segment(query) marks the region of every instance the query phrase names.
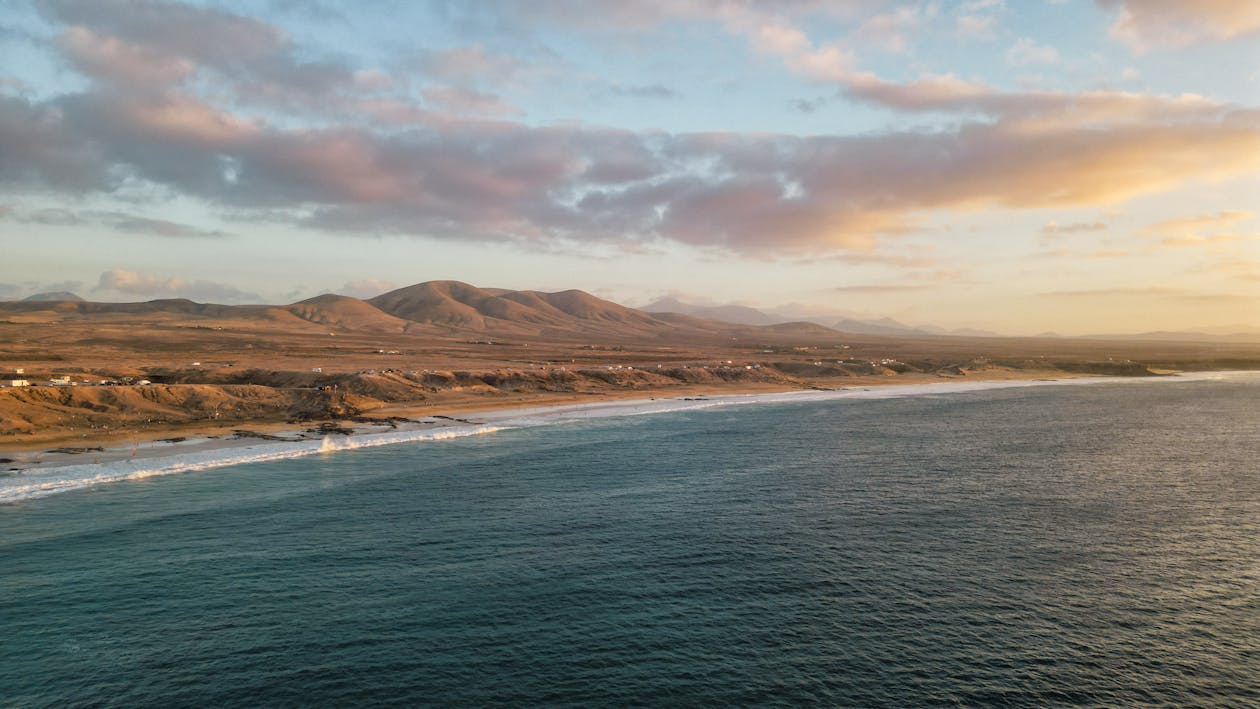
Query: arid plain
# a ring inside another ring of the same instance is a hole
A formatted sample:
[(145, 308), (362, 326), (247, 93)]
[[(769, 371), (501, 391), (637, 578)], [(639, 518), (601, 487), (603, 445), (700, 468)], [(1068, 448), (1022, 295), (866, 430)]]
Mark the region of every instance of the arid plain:
[(847, 333), (807, 322), (749, 326), (632, 309), (577, 291), (550, 293), (479, 288), (451, 280), (409, 286), (368, 300), (328, 294), (289, 305), (226, 306), (173, 300), (127, 303), (28, 301), (0, 303), (0, 364), (5, 385), (17, 379), (30, 385), (0, 388), (0, 451), (17, 452), (53, 449), (74, 450), (184, 436), (265, 436), (277, 430), (349, 431), (347, 426), (491, 409), (571, 403), (618, 397), (648, 398), (847, 387), (962, 379), (1050, 378), (1093, 375), (1158, 376), (1177, 371), (1260, 368), (1260, 343), (1145, 341), (1056, 338), (892, 337)]

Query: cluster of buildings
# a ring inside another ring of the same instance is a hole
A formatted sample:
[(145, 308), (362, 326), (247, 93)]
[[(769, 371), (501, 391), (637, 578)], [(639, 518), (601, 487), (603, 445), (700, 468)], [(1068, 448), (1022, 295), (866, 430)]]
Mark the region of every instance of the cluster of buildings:
[(150, 385), (151, 381), (147, 379), (134, 380), (129, 377), (121, 381), (104, 379), (98, 380), (83, 379), (76, 381), (68, 375), (54, 375), (47, 382), (39, 383), (34, 383), (23, 377), (25, 373), (24, 368), (15, 368), (10, 374), (6, 375), (4, 379), (0, 379), (0, 387), (13, 388), (40, 386), (66, 387), (71, 386), (113, 386)]

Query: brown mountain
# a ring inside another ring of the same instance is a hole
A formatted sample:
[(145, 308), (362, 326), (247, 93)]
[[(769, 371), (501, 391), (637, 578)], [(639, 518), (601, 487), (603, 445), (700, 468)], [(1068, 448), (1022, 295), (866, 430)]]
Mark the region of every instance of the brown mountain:
[(479, 288), (459, 281), (433, 281), (402, 288), (372, 298), (368, 302), (388, 314), (410, 321), (446, 327), (509, 335), (531, 334), (549, 336), (562, 336), (566, 334), (655, 335), (674, 328), (672, 324), (642, 312), (575, 290), (552, 293)]
[(146, 324), (165, 327), (322, 334), (332, 331), (369, 335), (400, 334), (454, 337), (529, 338), (564, 340), (640, 341), (677, 342), (782, 340), (791, 338), (836, 339), (841, 334), (809, 323), (783, 323), (771, 326), (740, 325), (673, 313), (648, 313), (605, 300), (579, 290), (553, 292), (480, 288), (457, 281), (431, 281), (395, 290), (366, 300), (328, 293), (288, 305), (226, 305), (171, 299), (126, 303), (54, 301), (13, 301), (0, 303), (0, 320), (25, 323), (75, 322), (123, 327)]
[(283, 307), (283, 309), (306, 321), (334, 328), (372, 332), (406, 332), (415, 324), (391, 315), (362, 300), (348, 296), (333, 294), (324, 294)]

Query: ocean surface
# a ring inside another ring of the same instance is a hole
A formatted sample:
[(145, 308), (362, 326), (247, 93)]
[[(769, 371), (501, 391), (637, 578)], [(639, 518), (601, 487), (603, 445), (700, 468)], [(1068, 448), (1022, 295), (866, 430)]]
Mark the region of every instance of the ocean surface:
[(0, 706), (548, 705), (1109, 706), (1260, 706), (1260, 375), (1226, 376), (962, 390), (874, 391), (848, 398), (779, 398), (752, 405), (656, 406), (652, 415), (566, 416), (349, 450), (276, 456), (233, 465), (186, 465), (145, 475), (111, 475), (52, 488), (3, 481), (12, 492), (0, 509)]

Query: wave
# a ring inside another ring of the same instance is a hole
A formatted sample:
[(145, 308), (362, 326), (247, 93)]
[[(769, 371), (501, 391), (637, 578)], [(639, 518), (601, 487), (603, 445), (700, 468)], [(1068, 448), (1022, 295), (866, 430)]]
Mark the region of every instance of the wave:
[(271, 442), (176, 453), (156, 459), (131, 459), (102, 463), (70, 465), (38, 470), (29, 470), (0, 483), (0, 504), (19, 502), (108, 483), (139, 480), (152, 477), (185, 473), (240, 464), (273, 461), (348, 450), (412, 442), (435, 441), (493, 433), (505, 427), (480, 425), (442, 428), (438, 430), (406, 431), (362, 435), (339, 440), (328, 437), (297, 442)]
[(804, 390), (764, 394), (702, 395), (674, 398), (606, 401), (564, 406), (513, 409), (477, 414), (484, 422), (438, 428), (400, 430), (380, 433), (364, 433), (345, 438), (325, 438), (290, 442), (270, 442), (241, 445), (235, 442), (223, 442), (207, 450), (178, 451), (174, 448), (160, 457), (118, 460), (104, 463), (76, 464), (25, 471), (17, 475), (0, 477), (0, 504), (14, 503), (103, 484), (183, 473), (247, 463), (262, 462), (396, 444), (446, 440), (516, 428), (575, 423), (595, 419), (684, 412), (743, 405), (800, 403), (847, 399), (879, 399), (963, 393), (1021, 387), (1050, 386), (1076, 386), (1096, 384), (1217, 381), (1260, 377), (1260, 372), (1217, 372), (1185, 374), (1171, 377), (1100, 377), (1030, 380), (949, 381), (936, 383), (894, 384), (826, 390)]

